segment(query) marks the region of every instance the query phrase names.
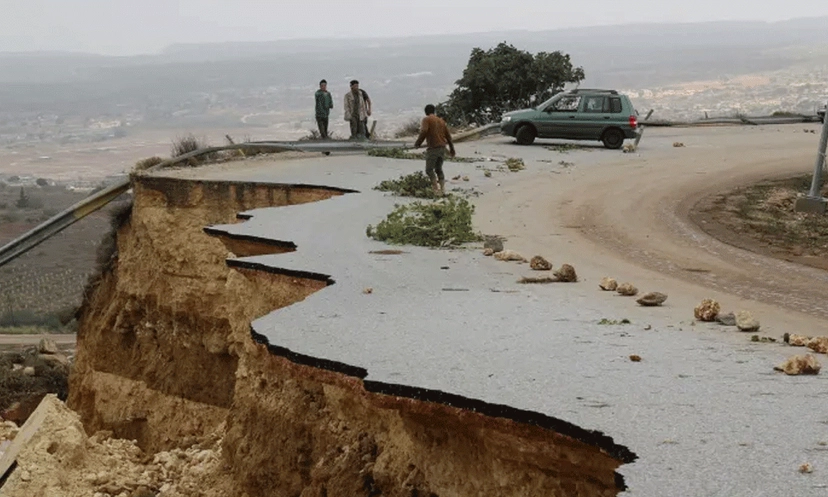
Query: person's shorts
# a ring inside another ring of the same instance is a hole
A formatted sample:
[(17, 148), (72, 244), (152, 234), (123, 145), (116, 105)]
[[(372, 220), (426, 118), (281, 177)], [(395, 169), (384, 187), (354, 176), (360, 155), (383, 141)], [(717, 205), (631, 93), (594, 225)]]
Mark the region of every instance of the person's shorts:
[(425, 154), (426, 158), (426, 172), (430, 179), (434, 179), (435, 175), (438, 179), (443, 180), (444, 176), (442, 167), (445, 159), (446, 149), (443, 147), (440, 148), (428, 149)]

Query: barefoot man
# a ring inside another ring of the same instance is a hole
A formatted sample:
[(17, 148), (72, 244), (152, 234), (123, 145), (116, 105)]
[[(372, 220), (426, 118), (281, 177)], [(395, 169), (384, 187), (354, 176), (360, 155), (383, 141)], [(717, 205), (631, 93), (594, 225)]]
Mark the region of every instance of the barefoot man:
[(455, 151), (449, 130), (444, 120), (435, 115), (435, 106), (429, 103), (425, 108), (426, 117), (422, 119), (420, 134), (414, 145), (415, 148), (419, 148), (425, 139), (427, 144), (426, 157), (426, 173), (431, 180), (435, 193), (445, 196), (445, 179), (442, 167), (445, 159), (446, 145), (448, 145), (450, 157), (455, 157)]

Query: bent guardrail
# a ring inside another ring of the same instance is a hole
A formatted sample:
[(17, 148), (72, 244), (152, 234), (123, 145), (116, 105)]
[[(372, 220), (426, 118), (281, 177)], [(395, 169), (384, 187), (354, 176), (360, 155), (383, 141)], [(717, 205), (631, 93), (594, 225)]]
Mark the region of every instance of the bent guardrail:
[[(127, 179), (90, 196), (59, 213), (0, 248), (0, 268), (90, 214), (104, 207), (130, 189), (131, 181)], [(199, 156), (232, 150), (279, 152), (287, 151), (310, 152), (357, 152), (380, 148), (408, 148), (406, 142), (398, 141), (379, 142), (375, 141), (345, 141), (293, 142), (260, 141), (238, 143), (201, 149), (167, 159), (138, 173), (145, 174), (177, 164)], [(483, 136), (500, 125), (494, 124), (475, 129), (459, 135), (455, 141), (462, 141)]]

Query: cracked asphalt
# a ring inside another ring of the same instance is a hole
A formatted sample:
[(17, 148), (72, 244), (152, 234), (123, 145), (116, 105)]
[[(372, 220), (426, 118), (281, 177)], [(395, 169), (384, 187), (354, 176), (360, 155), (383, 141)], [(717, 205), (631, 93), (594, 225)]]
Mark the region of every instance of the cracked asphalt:
[[(401, 199), (371, 189), (380, 181), (423, 169), (423, 162), (350, 155), (233, 163), (160, 173), (180, 177), (304, 183), (351, 188), (360, 191), (317, 203), (252, 211), (248, 222), (217, 227), (226, 231), (295, 242), (299, 248), (293, 253), (245, 258), (273, 266), (330, 275), (336, 283), (295, 305), (274, 312), (253, 322), (254, 330), (291, 351), (367, 368), (367, 379), (433, 389), (543, 413), (605, 433), (640, 456), (635, 463), (620, 467), (632, 496), (828, 496), (828, 421), (826, 376), (790, 377), (773, 371), (773, 366), (804, 349), (750, 342), (750, 336), (716, 324), (693, 323), (693, 307), (705, 297), (717, 298), (726, 310), (748, 309), (762, 321), (761, 336), (780, 337), (785, 331), (822, 335), (826, 325), (818, 304), (825, 299), (824, 274), (716, 244), (683, 218), (688, 199), (760, 178), (808, 171), (817, 145), (796, 126), (648, 130), (636, 155), (591, 146), (565, 153), (540, 145), (521, 148), (502, 136), (458, 145), (458, 155), (489, 160), (469, 164), (446, 163), (447, 176), (468, 175), (471, 181), (452, 181), (447, 187), (477, 190), (475, 223), (484, 233), (506, 235), (506, 245), (528, 257), (541, 254), (557, 267), (568, 262), (580, 273), (578, 284), (518, 285), (519, 276), (540, 274), (523, 265), (482, 256), (479, 245), (450, 251), (387, 246), (366, 237), (365, 226), (379, 222)], [(635, 283), (642, 292), (661, 291), (670, 295), (663, 307), (641, 308), (631, 299), (600, 291), (597, 285), (603, 275)], [(527, 169), (516, 173), (495, 171), (489, 179), (482, 172), (510, 156), (525, 158)], [(398, 247), (404, 254), (381, 256), (370, 251)], [(813, 474), (799, 474), (798, 467), (807, 462), (814, 466)], [(627, 325), (601, 325), (603, 319), (632, 321)], [(777, 297), (789, 293), (800, 296), (788, 302)], [(677, 138), (688, 146), (673, 150)], [(642, 362), (631, 362), (630, 354), (641, 355)]]

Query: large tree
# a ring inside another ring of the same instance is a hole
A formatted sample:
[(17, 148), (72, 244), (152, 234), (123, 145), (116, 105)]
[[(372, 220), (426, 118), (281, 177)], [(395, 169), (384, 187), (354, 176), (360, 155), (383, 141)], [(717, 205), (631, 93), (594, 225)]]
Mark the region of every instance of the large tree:
[(509, 44), (503, 42), (486, 52), (478, 47), (472, 50), (467, 66), (448, 100), (439, 105), (438, 112), (451, 124), (473, 124), (481, 125), (499, 121), (503, 113), (513, 110), (530, 107), (547, 99), (562, 90), (566, 83), (578, 83), (584, 79), (584, 70), (580, 67), (573, 67), (569, 55), (561, 52), (540, 52), (534, 55), (526, 51), (520, 50)]

